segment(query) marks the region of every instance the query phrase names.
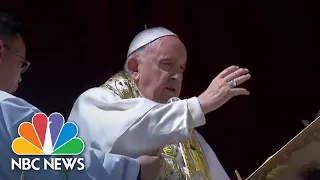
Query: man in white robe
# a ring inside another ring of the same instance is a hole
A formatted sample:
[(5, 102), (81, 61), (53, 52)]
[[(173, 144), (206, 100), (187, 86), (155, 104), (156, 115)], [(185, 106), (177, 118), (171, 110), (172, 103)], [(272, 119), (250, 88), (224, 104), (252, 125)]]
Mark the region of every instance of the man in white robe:
[(194, 128), (204, 125), (206, 121), (204, 115), (218, 108), (234, 96), (250, 94), (247, 90), (236, 86), (250, 79), (249, 70), (233, 66), (224, 70), (212, 81), (207, 90), (203, 92), (200, 96), (182, 100), (178, 100), (180, 93), (183, 75), (187, 59), (185, 47), (176, 34), (161, 26), (155, 28), (147, 29), (137, 35), (130, 45), (124, 70), (116, 74), (100, 87), (90, 89), (83, 93), (75, 102), (68, 120), (77, 123), (79, 130), (79, 136), (85, 138), (91, 142), (91, 147), (105, 152), (117, 153), (135, 158), (149, 151), (158, 150), (165, 157), (165, 162), (159, 174), (158, 179), (197, 179), (228, 180), (229, 178), (212, 149), (201, 135), (194, 130)]
[[(37, 171), (30, 170), (22, 172), (19, 170), (11, 170), (11, 158), (17, 159), (21, 156), (17, 156), (12, 150), (11, 145), (14, 139), (18, 137), (18, 128), (21, 123), (26, 122), (31, 122), (33, 115), (41, 111), (40, 110), (22, 99), (21, 99), (10, 94), (17, 90), (18, 84), (21, 80), (20, 75), (29, 68), (30, 62), (25, 59), (25, 45), (23, 40), (20, 35), (19, 23), (9, 16), (1, 13), (0, 18), (0, 148), (0, 180), (16, 180), (20, 179), (29, 180), (112, 180), (128, 180), (154, 177), (158, 174), (151, 171), (160, 167), (159, 157), (154, 157), (144, 156), (134, 159), (120, 155), (110, 154), (96, 149), (86, 148), (85, 152), (78, 156), (85, 158), (85, 171), (69, 170), (68, 172), (64, 171), (43, 170)], [(24, 157), (32, 157), (30, 156), (23, 156)]]
[(91, 180), (127, 180), (138, 179), (138, 175), (140, 168), (139, 162), (137, 160), (127, 157), (119, 155), (106, 153), (98, 150), (89, 150), (78, 156), (85, 158), (86, 169), (82, 171), (73, 170), (68, 172), (64, 171), (50, 171), (50, 169), (46, 171), (35, 171), (31, 170), (22, 172), (17, 170), (13, 171), (11, 169), (11, 157), (17, 160), (18, 156), (14, 154), (11, 148), (11, 144), (14, 139), (18, 137), (18, 127), (23, 122), (30, 122), (34, 114), (40, 111), (35, 107), (23, 100), (7, 93), (3, 91), (0, 91), (0, 147), (0, 180), (18, 180), (22, 175), (24, 180)]

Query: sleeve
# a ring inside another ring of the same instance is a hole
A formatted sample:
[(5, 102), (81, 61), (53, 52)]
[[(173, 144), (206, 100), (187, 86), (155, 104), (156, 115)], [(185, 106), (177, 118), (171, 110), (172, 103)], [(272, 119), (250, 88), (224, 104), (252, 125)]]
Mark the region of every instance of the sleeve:
[(85, 162), (85, 170), (79, 170), (76, 168), (66, 171), (64, 168), (60, 171), (55, 171), (49, 169), (45, 171), (44, 170), (36, 171), (30, 170), (25, 172), (25, 180), (44, 180), (42, 179), (51, 180), (112, 180), (131, 180), (137, 178), (140, 170), (140, 166), (137, 160), (121, 155), (105, 153), (101, 151), (91, 149), (86, 151), (82, 154), (78, 156), (74, 156), (71, 158), (84, 158)]
[(101, 151), (91, 148), (86, 150), (84, 154), (80, 157), (84, 157), (85, 161), (85, 169), (83, 173), (79, 173), (79, 171), (74, 170), (70, 172), (70, 180), (82, 179), (95, 180), (131, 180), (137, 178), (140, 171), (140, 166), (139, 162), (135, 159), (130, 158), (122, 155), (105, 153)]
[(98, 149), (110, 152), (120, 152), (125, 155), (134, 156), (134, 152), (143, 150), (147, 151), (159, 148), (165, 145), (180, 142), (188, 138), (192, 129), (205, 124), (205, 118), (198, 99), (195, 97), (166, 104), (160, 104), (145, 98), (119, 99), (108, 89), (98, 88), (93, 88), (82, 94), (76, 101), (71, 111), (68, 121), (73, 121), (79, 126), (79, 136), (84, 137), (91, 138), (90, 142)]
[(141, 164), (140, 167), (138, 175), (137, 180), (141, 180)]
[[(11, 148), (11, 143), (18, 135), (18, 127), (23, 122), (31, 122), (33, 115), (40, 111), (40, 110), (23, 100), (18, 98), (10, 98), (0, 102), (0, 153), (2, 154), (0, 157), (0, 180), (20, 179), (22, 173), (19, 169), (11, 170), (11, 157), (16, 160), (20, 157), (14, 153)], [(131, 177), (137, 177), (140, 169), (139, 164), (136, 160), (128, 157), (112, 154), (104, 153), (104, 152), (92, 149), (89, 149), (79, 156), (84, 158), (86, 163), (86, 169), (83, 171), (77, 171), (75, 168), (69, 175), (68, 180), (79, 180), (77, 179), (86, 180), (128, 180), (133, 178)], [(23, 180), (66, 180), (66, 173), (64, 170), (60, 171), (48, 170), (41, 170), (35, 171), (33, 170), (23, 171)], [(41, 155), (39, 165), (44, 159)], [(36, 156), (22, 156), (29, 158), (33, 158)]]
[[(24, 180), (44, 180), (42, 179), (51, 180), (105, 180), (129, 180), (136, 179), (140, 171), (140, 165), (137, 160), (121, 155), (105, 153), (101, 151), (91, 149), (86, 151), (82, 154), (78, 156), (74, 156), (71, 158), (84, 158), (85, 162), (85, 170), (79, 170), (76, 168), (67, 171), (63, 169), (60, 171), (55, 171), (50, 169), (37, 171), (31, 170), (25, 171), (24, 176)], [(63, 156), (59, 158), (64, 158)]]
[(19, 98), (13, 96), (9, 96), (11, 97), (5, 99), (0, 102), (0, 155), (1, 153), (0, 160), (0, 179), (19, 179), (21, 174), (21, 170), (11, 170), (11, 158), (17, 160), (19, 157), (15, 154), (11, 148), (12, 141), (18, 136), (18, 128), (21, 123), (26, 121), (30, 122), (34, 114), (39, 111), (39, 110), (25, 101)]
[(1, 110), (1, 119), (3, 119), (4, 126), (6, 127), (6, 132), (8, 132), (8, 136), (7, 137), (12, 140), (14, 140), (14, 138), (18, 137), (18, 129), (19, 125), (23, 122), (31, 122), (34, 115), (40, 111), (39, 109), (32, 105), (22, 99), (15, 97), (11, 97), (13, 98), (8, 98), (0, 102)]
[[(11, 148), (12, 141), (16, 138), (19, 137), (18, 133), (18, 129), (19, 125), (23, 122), (31, 122), (33, 117), (36, 113), (40, 112), (40, 110), (22, 99), (13, 96), (0, 102), (1, 111), (0, 109), (0, 134), (1, 132), (0, 141), (1, 146), (0, 152), (3, 156), (0, 156), (0, 179), (4, 179), (8, 180), (15, 179), (20, 179), (23, 174), (23, 180), (44, 180), (42, 179), (51, 180), (64, 180), (64, 173), (56, 171), (36, 171), (30, 170), (22, 172), (21, 170), (17, 169), (12, 170), (11, 163), (11, 159), (18, 161), (19, 158), (33, 158), (36, 156), (19, 156), (14, 153)], [(43, 155), (39, 158), (43, 161)]]

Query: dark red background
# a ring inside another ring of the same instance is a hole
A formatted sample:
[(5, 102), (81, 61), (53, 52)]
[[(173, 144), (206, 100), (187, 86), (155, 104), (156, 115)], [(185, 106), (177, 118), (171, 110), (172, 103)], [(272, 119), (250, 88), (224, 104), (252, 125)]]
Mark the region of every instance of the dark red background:
[(249, 68), (253, 78), (245, 85), (251, 92), (250, 97), (237, 97), (221, 108), (207, 116), (207, 125), (199, 129), (215, 151), (228, 173), (233, 177), (235, 168), (245, 177), (255, 170), (266, 158), (278, 150), (303, 128), (302, 119), (312, 120), (320, 107), (319, 78), (319, 68), (316, 64), (319, 60), (319, 14), (317, 1), (294, 0), (288, 1), (227, 0), (199, 1), (174, 0), (170, 1), (161, 0), (145, 1), (141, 0), (113, 1), (102, 0), (54, 1), (26, 0), (1, 0), (0, 10), (14, 15), (24, 23), (28, 30), (25, 35), (28, 48), (27, 58), (33, 63), (24, 77), (18, 94), (47, 113), (58, 111), (67, 116), (77, 96), (85, 90), (101, 84), (111, 75), (121, 69), (125, 59), (128, 46), (135, 34), (144, 29), (144, 25), (167, 27), (179, 35), (188, 48), (188, 65), (183, 90), (183, 97), (198, 96), (216, 75), (226, 67), (233, 64)]

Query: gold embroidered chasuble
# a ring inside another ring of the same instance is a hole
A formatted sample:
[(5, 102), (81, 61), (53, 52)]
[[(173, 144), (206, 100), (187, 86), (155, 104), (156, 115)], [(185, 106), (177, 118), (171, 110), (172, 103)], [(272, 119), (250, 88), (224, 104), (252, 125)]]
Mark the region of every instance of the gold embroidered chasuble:
[[(189, 139), (184, 142), (176, 144), (168, 145), (164, 147), (160, 150), (165, 160), (165, 162), (162, 168), (158, 177), (159, 180), (208, 180), (212, 180), (210, 170), (205, 155), (197, 138), (194, 132), (192, 132)], [(122, 71), (112, 77), (100, 87), (107, 88), (112, 91), (122, 99), (135, 98), (144, 97), (141, 93), (135, 83), (129, 75)], [(171, 98), (168, 103), (173, 101), (180, 100), (178, 98)]]

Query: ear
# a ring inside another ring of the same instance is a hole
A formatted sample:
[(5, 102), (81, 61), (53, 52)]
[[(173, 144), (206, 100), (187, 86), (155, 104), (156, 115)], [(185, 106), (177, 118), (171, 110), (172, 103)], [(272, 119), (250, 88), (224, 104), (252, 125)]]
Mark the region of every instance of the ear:
[(0, 40), (0, 65), (1, 65), (3, 60), (2, 59), (3, 54), (4, 50), (4, 45), (2, 40)]
[(135, 81), (139, 79), (139, 72), (138, 65), (138, 61), (137, 57), (131, 57), (128, 61), (128, 68), (132, 75), (132, 77)]

